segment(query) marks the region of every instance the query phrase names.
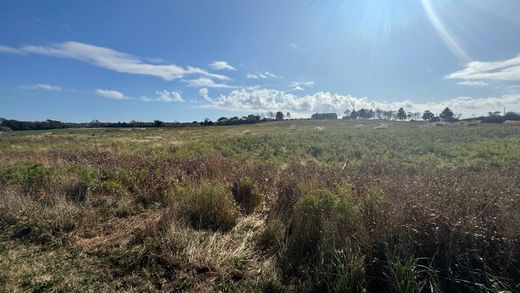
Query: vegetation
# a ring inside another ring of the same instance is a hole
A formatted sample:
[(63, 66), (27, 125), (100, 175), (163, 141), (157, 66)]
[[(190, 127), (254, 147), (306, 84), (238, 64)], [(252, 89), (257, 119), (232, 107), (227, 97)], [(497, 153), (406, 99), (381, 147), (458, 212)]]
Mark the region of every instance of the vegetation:
[(388, 122), (388, 129), (375, 129), (377, 121), (357, 120), (272, 122), (250, 125), (175, 128), (159, 127), (128, 129), (65, 129), (3, 133), (0, 137), (0, 268), (0, 291), (70, 291), (281, 292), (319, 291), (330, 292), (520, 292), (520, 147), (520, 128), (513, 124), (482, 124), (475, 127), (458, 123), (411, 123)]

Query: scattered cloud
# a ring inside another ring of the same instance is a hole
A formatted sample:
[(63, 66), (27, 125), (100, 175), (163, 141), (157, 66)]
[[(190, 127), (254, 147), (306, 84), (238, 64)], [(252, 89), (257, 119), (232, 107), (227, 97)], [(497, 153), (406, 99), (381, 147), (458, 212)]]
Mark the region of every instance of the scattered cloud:
[(0, 53), (20, 54), (24, 54), (24, 52), (18, 49), (2, 45), (0, 45)]
[(121, 92), (115, 90), (101, 89), (96, 89), (95, 92), (97, 95), (105, 98), (119, 100), (128, 100), (133, 98), (126, 96)]
[(193, 87), (218, 88), (233, 88), (233, 86), (221, 83), (217, 83), (215, 82), (211, 79), (203, 77), (200, 78), (191, 80), (185, 80), (189, 87)]
[(464, 81), (456, 83), (459, 85), (467, 86), (480, 87), (488, 86), (489, 84), (487, 82), (481, 81), (471, 81), (467, 80), (469, 81)]
[(151, 102), (155, 100), (146, 96), (141, 96), (139, 99), (142, 101), (147, 102)]
[(290, 47), (296, 49), (300, 47), (294, 43), (290, 43), (289, 45)]
[(156, 91), (157, 99), (156, 98), (157, 101), (170, 103), (171, 102), (183, 102), (184, 100), (181, 95), (180, 92), (175, 91), (171, 91), (163, 90), (161, 91)]
[(110, 70), (123, 73), (153, 76), (159, 77), (169, 81), (170, 80), (179, 79), (189, 75), (198, 75), (219, 80), (230, 80), (230, 78), (224, 75), (211, 73), (205, 70), (195, 67), (183, 67), (173, 64), (153, 64), (157, 62), (146, 62), (150, 59), (138, 57), (122, 52), (107, 48), (84, 43), (70, 41), (49, 46), (36, 46), (30, 45), (17, 49), (0, 45), (0, 53), (27, 54), (32, 54), (64, 58), (77, 60)]
[(274, 74), (270, 72), (266, 71), (267, 72), (260, 73), (258, 72), (254, 74), (249, 74), (246, 76), (248, 80), (249, 79), (267, 79), (272, 78), (274, 79), (281, 78), (281, 77)]
[(59, 86), (47, 84), (33, 84), (35, 85), (30, 85), (23, 88), (25, 88), (33, 90), (38, 90), (53, 91), (57, 92), (62, 91), (62, 88)]
[(211, 98), (209, 96), (209, 90), (207, 88), (203, 88), (199, 90), (199, 92), (200, 96), (204, 98), (207, 101), (212, 102)]
[(514, 81), (520, 81), (520, 55), (516, 57), (508, 60), (489, 62), (476, 61), (468, 63), (464, 69), (457, 71), (446, 76), (445, 78), (449, 79), (470, 80), (491, 80)]
[(250, 88), (243, 88), (232, 91), (228, 94), (212, 98), (206, 94), (205, 98), (208, 102), (207, 107), (241, 111), (290, 111), (294, 117), (305, 117), (316, 112), (334, 112), (340, 114), (349, 109), (371, 108), (389, 109), (396, 110), (401, 107), (410, 112), (419, 112), (430, 110), (435, 113), (440, 113), (445, 107), (449, 107), (454, 111), (461, 114), (465, 117), (470, 117), (474, 115), (483, 115), (492, 110), (506, 108), (512, 111), (520, 111), (520, 95), (506, 95), (499, 97), (479, 98), (459, 97), (438, 102), (426, 103), (418, 103), (408, 100), (391, 102), (371, 100), (366, 97), (359, 97), (323, 92), (301, 96), (274, 89)]
[(292, 83), (291, 81), (290, 88), (294, 91), (302, 91), (315, 85), (315, 83), (314, 81), (310, 81), (304, 82), (293, 81)]
[(224, 61), (213, 61), (209, 66), (211, 69), (216, 70), (230, 70), (235, 71), (236, 69), (235, 67), (231, 66), (228, 62)]

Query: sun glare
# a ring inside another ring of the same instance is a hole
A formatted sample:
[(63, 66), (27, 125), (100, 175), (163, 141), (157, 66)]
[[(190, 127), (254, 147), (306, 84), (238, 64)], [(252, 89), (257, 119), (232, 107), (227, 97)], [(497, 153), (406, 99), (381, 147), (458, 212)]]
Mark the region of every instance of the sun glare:
[(432, 0), (421, 0), (421, 3), (425, 11), (427, 16), (438, 33), (446, 44), (454, 53), (462, 61), (467, 62), (472, 61), (470, 57), (460, 44), (460, 43), (453, 34), (451, 34), (432, 4)]

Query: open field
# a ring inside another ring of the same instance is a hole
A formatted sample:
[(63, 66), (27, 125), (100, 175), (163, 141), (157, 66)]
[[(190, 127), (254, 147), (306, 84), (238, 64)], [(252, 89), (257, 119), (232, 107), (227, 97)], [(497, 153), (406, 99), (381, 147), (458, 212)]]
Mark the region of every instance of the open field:
[(238, 126), (150, 129), (82, 129), (0, 134), (0, 291), (184, 291), (201, 292), (224, 291), (280, 292), (305, 291), (358, 292), (520, 292), (520, 127), (516, 125), (442, 126), (412, 122), (388, 124), (388, 128), (374, 129), (377, 123), (349, 121), (284, 121)]

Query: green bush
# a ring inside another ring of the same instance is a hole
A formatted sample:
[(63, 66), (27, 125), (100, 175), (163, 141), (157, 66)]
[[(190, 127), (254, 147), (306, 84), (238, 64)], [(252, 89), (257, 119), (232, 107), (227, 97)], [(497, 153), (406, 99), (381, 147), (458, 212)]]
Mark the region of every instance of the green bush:
[(40, 191), (45, 187), (48, 180), (51, 174), (51, 170), (50, 168), (40, 164), (15, 164), (17, 165), (10, 166), (0, 171), (0, 175), (5, 183), (11, 183), (20, 185), (25, 193), (34, 193)]
[(234, 199), (238, 204), (240, 206), (240, 210), (245, 214), (251, 214), (255, 209), (261, 202), (262, 197), (256, 185), (252, 179), (247, 176), (238, 182), (234, 183), (231, 189)]
[(227, 231), (233, 228), (239, 216), (238, 208), (235, 205), (227, 188), (222, 185), (205, 183), (199, 188), (195, 190), (183, 189), (177, 190), (181, 199), (181, 203), (179, 207), (179, 213), (180, 217), (187, 221), (194, 229), (207, 229), (215, 231)]
[[(296, 276), (303, 272), (310, 277), (311, 286), (316, 290), (337, 291), (350, 291), (363, 286), (364, 282), (363, 265), (359, 266), (360, 260), (359, 258), (363, 237), (359, 208), (349, 196), (336, 195), (326, 190), (318, 190), (301, 199), (297, 204), (291, 220), (287, 235), (286, 244), (282, 258), (282, 267), (287, 277)], [(355, 280), (346, 277), (348, 276), (356, 276)]]

